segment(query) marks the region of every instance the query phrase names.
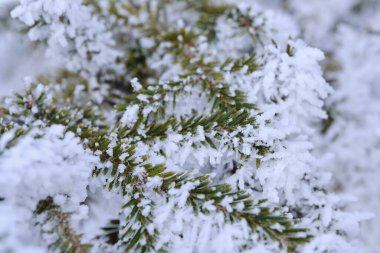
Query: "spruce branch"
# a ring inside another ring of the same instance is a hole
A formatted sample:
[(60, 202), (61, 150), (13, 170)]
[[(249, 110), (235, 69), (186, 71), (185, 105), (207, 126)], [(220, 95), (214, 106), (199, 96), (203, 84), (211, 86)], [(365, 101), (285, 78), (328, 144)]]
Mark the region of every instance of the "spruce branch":
[[(224, 5), (207, 0), (107, 1), (86, 0), (81, 4), (68, 4), (56, 18), (55, 10), (34, 10), (37, 15), (25, 16), (21, 10), (18, 17), (23, 20), (33, 19), (27, 30), (36, 32), (38, 40), (51, 42), (52, 37), (68, 43), (67, 47), (48, 47), (59, 51), (54, 54), (65, 59), (68, 69), (61, 72), (53, 79), (41, 77), (24, 92), (6, 99), (0, 109), (1, 155), (14, 150), (28, 132), (38, 127), (38, 135), (30, 138), (44, 138), (44, 131), (55, 125), (60, 125), (59, 131), (74, 137), (81, 151), (86, 151), (95, 161), (92, 173), (96, 186), (118, 197), (119, 213), (113, 212), (108, 224), (98, 224), (104, 233), (94, 235), (92, 243), (127, 252), (167, 252), (187, 240), (186, 229), (169, 228), (166, 218), (159, 219), (159, 215), (166, 207), (173, 219), (182, 219), (181, 215), (187, 214), (185, 222), (199, 222), (200, 229), (210, 227), (214, 230), (208, 241), (219, 241), (218, 234), (228, 237), (236, 251), (243, 251), (263, 245), (273, 251), (298, 252), (301, 245), (312, 240), (311, 231), (319, 230), (320, 213), (313, 201), (324, 202), (327, 193), (319, 181), (320, 174), (314, 171), (308, 136), (297, 124), (306, 124), (319, 113), (322, 99), (314, 94), (325, 89), (320, 73), (311, 69), (317, 66), (319, 52), (299, 47), (296, 43), (286, 45), (282, 51), (282, 42), (269, 41), (272, 32), (268, 16), (261, 11), (236, 4)], [(76, 233), (70, 225), (71, 214), (61, 211), (66, 209), (55, 204), (51, 196), (38, 202), (35, 216), (42, 228), (47, 221), (55, 226), (51, 231), (40, 231), (58, 236), (53, 250), (76, 253), (89, 252), (91, 246), (82, 243), (82, 237)], [(76, 23), (73, 6), (79, 8), (90, 19)], [(245, 230), (240, 234), (231, 236), (229, 228)], [(298, 223), (305, 222), (313, 222), (309, 230)], [(21, 7), (33, 9), (27, 0)], [(323, 131), (328, 131), (331, 122), (327, 121)], [(64, 35), (54, 29), (61, 26)], [(90, 181), (83, 188), (94, 187)], [(195, 242), (190, 250), (198, 250)], [(300, 75), (302, 84), (293, 75)], [(229, 38), (234, 43), (224, 44)], [(304, 49), (305, 55), (299, 56)]]
[[(42, 233), (53, 233), (57, 239), (49, 245), (50, 249), (55, 251), (71, 253), (86, 253), (90, 252), (92, 245), (88, 244), (83, 244), (81, 241), (81, 236), (76, 234), (74, 230), (70, 226), (70, 214), (62, 211), (58, 205), (56, 205), (51, 197), (47, 197), (47, 198), (39, 201), (36, 208), (34, 214), (38, 217), (42, 216), (43, 217), (41, 222), (37, 222), (36, 226), (37, 225), (41, 227)], [(53, 229), (46, 231), (43, 227), (47, 224), (52, 224)]]

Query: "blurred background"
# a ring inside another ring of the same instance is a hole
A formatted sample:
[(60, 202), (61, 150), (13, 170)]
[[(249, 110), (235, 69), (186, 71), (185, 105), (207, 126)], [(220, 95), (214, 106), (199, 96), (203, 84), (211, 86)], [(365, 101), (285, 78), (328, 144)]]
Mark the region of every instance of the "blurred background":
[(46, 72), (49, 68), (48, 60), (44, 56), (42, 50), (32, 43), (31, 43), (21, 25), (10, 17), (10, 12), (16, 5), (17, 1), (13, 0), (0, 0), (0, 95), (5, 95), (10, 94), (13, 89), (15, 91), (23, 87), (24, 78), (28, 76), (35, 76)]

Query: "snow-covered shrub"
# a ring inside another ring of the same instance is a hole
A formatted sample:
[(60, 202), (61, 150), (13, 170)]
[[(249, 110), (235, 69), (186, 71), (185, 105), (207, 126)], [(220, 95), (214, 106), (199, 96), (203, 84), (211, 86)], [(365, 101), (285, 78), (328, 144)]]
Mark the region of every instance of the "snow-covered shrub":
[[(276, 3), (246, 1), (104, 0), (21, 0), (11, 15), (25, 24), (29, 38), (45, 47), (49, 57), (56, 58), (59, 66), (55, 74), (29, 78), (24, 92), (4, 98), (0, 111), (0, 252), (260, 252), (366, 252), (366, 247), (359, 239), (359, 222), (368, 215), (343, 210), (346, 200), (330, 191), (332, 168), (326, 169), (320, 160), (325, 154), (319, 141), (333, 150), (335, 145), (332, 130), (315, 141), (323, 122), (330, 122), (323, 103), (330, 94), (329, 112), (344, 110), (347, 105), (341, 103), (341, 109), (332, 105), (341, 98), (325, 80), (321, 62), (325, 59), (322, 51), (307, 45), (301, 38), (302, 30), (284, 8), (274, 8)], [(368, 113), (368, 121), (379, 122)], [(346, 61), (343, 57), (337, 52), (337, 60)]]

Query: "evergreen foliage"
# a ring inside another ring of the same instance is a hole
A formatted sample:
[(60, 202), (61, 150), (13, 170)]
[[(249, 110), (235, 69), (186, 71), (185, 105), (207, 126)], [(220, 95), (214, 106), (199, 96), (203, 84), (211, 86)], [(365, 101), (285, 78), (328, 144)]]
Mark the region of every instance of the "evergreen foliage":
[[(59, 67), (54, 73), (27, 79), (26, 89), (3, 99), (0, 112), (0, 214), (10, 216), (7, 225), (19, 228), (6, 230), (0, 218), (0, 252), (216, 252), (357, 252), (365, 247), (358, 241), (352, 240), (351, 227), (356, 227), (363, 216), (343, 211), (340, 198), (329, 192), (329, 174), (317, 164), (311, 141), (319, 127), (317, 123), (327, 119), (323, 101), (333, 90), (325, 80), (319, 62), (323, 60), (323, 52), (306, 45), (295, 32), (281, 28), (281, 19), (271, 15), (263, 5), (230, 1), (142, 0), (115, 1), (111, 0), (22, 0), (10, 14), (23, 23), (28, 36), (56, 60)], [(328, 133), (334, 122), (325, 124), (324, 133)], [(335, 251), (334, 239), (342, 251)], [(278, 16), (285, 17), (285, 13), (279, 11)]]

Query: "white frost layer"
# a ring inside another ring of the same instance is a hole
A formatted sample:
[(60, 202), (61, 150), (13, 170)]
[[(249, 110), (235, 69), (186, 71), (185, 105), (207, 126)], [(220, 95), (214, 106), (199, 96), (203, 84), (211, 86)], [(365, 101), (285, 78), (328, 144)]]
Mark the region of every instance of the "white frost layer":
[[(6, 200), (0, 202), (0, 217), (10, 217), (4, 222), (0, 218), (0, 233), (5, 234), (5, 243), (0, 243), (0, 251), (10, 245), (14, 247), (15, 252), (26, 252), (16, 247), (31, 247), (39, 244), (34, 239), (32, 225), (32, 214), (38, 202), (49, 196), (53, 197), (55, 202), (61, 206), (64, 211), (79, 212), (83, 217), (75, 217), (75, 221), (84, 218), (86, 214), (80, 204), (87, 196), (86, 188), (96, 159), (91, 154), (84, 150), (78, 139), (71, 132), (65, 133), (65, 128), (60, 125), (54, 125), (44, 130), (34, 129), (18, 140), (16, 146), (10, 146), (15, 133), (14, 131), (7, 132), (0, 139), (0, 174), (0, 196)], [(20, 230), (19, 226), (28, 228)], [(18, 243), (11, 242), (18, 241)]]

